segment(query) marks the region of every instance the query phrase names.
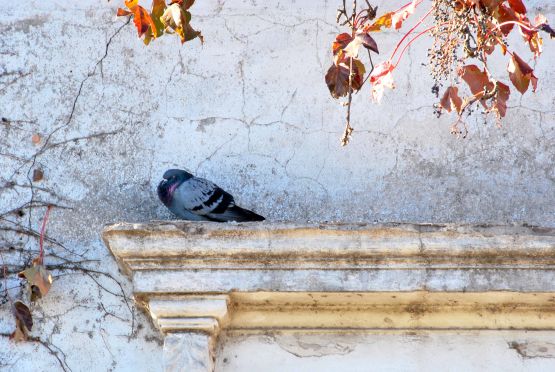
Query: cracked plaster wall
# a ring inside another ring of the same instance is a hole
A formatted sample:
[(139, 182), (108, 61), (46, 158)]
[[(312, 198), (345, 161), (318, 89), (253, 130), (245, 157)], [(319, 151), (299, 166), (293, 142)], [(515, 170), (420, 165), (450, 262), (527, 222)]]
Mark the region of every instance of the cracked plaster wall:
[[(500, 129), (478, 117), (469, 121), (470, 136), (464, 141), (448, 134), (453, 117), (434, 118), (432, 83), (421, 63), (426, 56), (426, 40), (410, 49), (402, 69), (395, 74), (397, 89), (387, 93), (380, 107), (369, 102), (369, 90), (356, 95), (353, 113), (354, 138), (346, 149), (339, 146), (345, 110), (330, 97), (322, 78), (331, 61), (329, 47), (338, 29), (334, 23), (337, 1), (199, 1), (193, 8), (193, 24), (204, 32), (206, 43), (202, 48), (196, 40), (181, 47), (176, 37), (165, 37), (144, 48), (132, 26), (115, 17), (118, 1), (30, 1), (23, 6), (1, 1), (0, 78), (0, 142), (0, 213), (21, 204), (30, 198), (27, 175), (33, 163), (44, 171), (44, 180), (35, 184), (38, 199), (72, 207), (53, 210), (48, 234), (85, 258), (99, 261), (92, 267), (113, 274), (130, 294), (129, 286), (100, 240), (99, 233), (104, 223), (171, 218), (156, 200), (155, 188), (164, 169), (179, 166), (211, 179), (234, 194), (240, 203), (274, 220), (529, 223), (555, 227), (555, 150), (554, 69), (548, 62), (555, 58), (554, 42), (545, 39), (545, 52), (535, 70), (541, 81), (536, 95), (511, 94), (509, 114)], [(89, 277), (67, 275), (57, 278), (51, 293), (34, 308), (37, 322), (35, 333), (63, 350), (68, 366), (75, 370), (156, 370), (161, 363), (160, 338), (145, 317), (128, 309), (113, 281), (101, 276), (102, 291)], [(58, 370), (61, 365), (48, 351), (35, 344), (13, 345), (0, 337), (0, 368), (23, 370)], [(400, 35), (390, 31), (377, 37), (381, 51), (390, 50)], [(555, 20), (555, 7), (547, 0), (527, 2)], [(6, 306), (1, 306), (1, 331), (8, 332), (14, 327)], [(30, 141), (32, 134), (51, 135), (44, 151)], [(34, 240), (17, 243), (36, 250)], [(33, 215), (30, 224), (36, 228), (41, 216)]]
[[(271, 372), (292, 371), (348, 372), (391, 371), (413, 372), (422, 371), (498, 371), (517, 372), (553, 370), (555, 363), (553, 332), (494, 331), (432, 332), (376, 332), (346, 334), (320, 333), (307, 334), (291, 333), (260, 335), (233, 333), (218, 353), (216, 370), (224, 372), (236, 372), (259, 371)], [(256, 348), (256, 353), (249, 352)]]

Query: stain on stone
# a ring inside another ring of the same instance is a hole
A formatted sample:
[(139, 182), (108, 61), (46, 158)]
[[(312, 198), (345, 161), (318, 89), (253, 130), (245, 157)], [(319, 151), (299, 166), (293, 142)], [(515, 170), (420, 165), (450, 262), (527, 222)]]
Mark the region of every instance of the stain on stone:
[(345, 355), (351, 353), (355, 348), (356, 341), (352, 337), (348, 339), (337, 341), (323, 341), (320, 335), (304, 335), (296, 334), (294, 335), (284, 335), (275, 337), (275, 342), (285, 351), (300, 358), (311, 357), (320, 357), (328, 355)]
[(208, 126), (215, 124), (216, 120), (216, 118), (214, 117), (209, 117), (207, 118), (206, 118), (198, 120), (198, 124), (196, 130), (196, 131), (203, 132), (203, 134), (206, 130), (205, 127)]
[(555, 358), (555, 343), (544, 342), (536, 341), (513, 341), (508, 344), (510, 349), (514, 349), (521, 357), (526, 358)]

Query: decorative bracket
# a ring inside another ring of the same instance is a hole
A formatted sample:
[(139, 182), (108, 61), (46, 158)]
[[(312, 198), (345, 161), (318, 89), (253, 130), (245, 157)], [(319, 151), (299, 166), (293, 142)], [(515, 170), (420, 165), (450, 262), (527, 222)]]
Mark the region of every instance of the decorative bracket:
[(206, 295), (200, 296), (188, 295), (180, 296), (152, 296), (142, 301), (160, 330), (165, 334), (164, 347), (164, 366), (166, 371), (200, 372), (213, 371), (215, 357), (214, 350), (217, 338), (221, 328), (226, 326), (229, 320), (228, 311), (228, 296), (222, 295)]

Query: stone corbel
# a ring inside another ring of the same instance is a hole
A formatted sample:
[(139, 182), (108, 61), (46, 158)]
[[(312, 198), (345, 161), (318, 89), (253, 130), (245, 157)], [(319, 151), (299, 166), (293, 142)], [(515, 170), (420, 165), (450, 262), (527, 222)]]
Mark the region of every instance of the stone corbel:
[(225, 295), (185, 295), (183, 296), (156, 296), (148, 298), (142, 301), (158, 328), (165, 334), (164, 345), (164, 367), (166, 371), (200, 372), (213, 371), (215, 358), (214, 349), (221, 328), (226, 326), (229, 320), (228, 311), (229, 298)]

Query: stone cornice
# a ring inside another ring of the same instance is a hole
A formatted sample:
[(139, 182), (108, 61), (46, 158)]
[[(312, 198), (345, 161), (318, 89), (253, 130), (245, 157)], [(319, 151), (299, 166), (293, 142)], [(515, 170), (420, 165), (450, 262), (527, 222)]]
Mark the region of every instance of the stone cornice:
[(509, 226), (416, 225), (408, 224), (371, 225), (258, 223), (254, 224), (228, 224), (189, 222), (153, 222), (146, 224), (122, 223), (108, 226), (103, 233), (103, 239), (124, 271), (132, 278), (135, 298), (150, 314), (161, 331), (166, 334), (165, 352), (166, 368), (170, 370), (204, 371), (213, 369), (214, 344), (220, 329), (266, 330), (271, 329), (329, 329), (336, 330), (371, 329), (555, 329), (555, 229)]

